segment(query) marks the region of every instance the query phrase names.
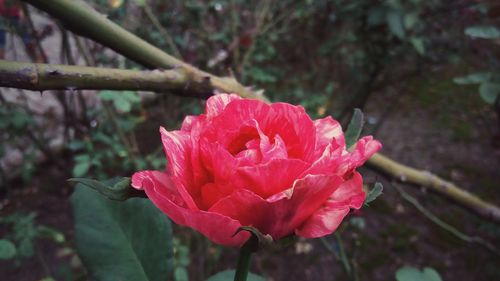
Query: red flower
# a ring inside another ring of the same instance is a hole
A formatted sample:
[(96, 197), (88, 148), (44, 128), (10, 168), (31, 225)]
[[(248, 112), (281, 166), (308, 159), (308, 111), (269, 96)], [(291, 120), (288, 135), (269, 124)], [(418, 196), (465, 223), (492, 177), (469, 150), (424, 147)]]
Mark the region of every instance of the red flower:
[(189, 226), (202, 233), (215, 243), (234, 246), (241, 245), (250, 236), (246, 231), (232, 236), (240, 226), (252, 226), (277, 239), (293, 233), (308, 238), (319, 237), (332, 233), (338, 226), (351, 208), (360, 209), (366, 196), (362, 187), (362, 176), (354, 170), (381, 148), (381, 144), (370, 136), (360, 139), (351, 152), (346, 150), (343, 132), (338, 122), (329, 117), (312, 121), (302, 107), (283, 103), (266, 104), (260, 101), (241, 98), (235, 95), (221, 94), (207, 100), (205, 114), (186, 117), (180, 130), (170, 131), (159, 128), (169, 164), (166, 172), (154, 171), (139, 171), (132, 176), (132, 186), (138, 189), (144, 189), (148, 197), (177, 224)]

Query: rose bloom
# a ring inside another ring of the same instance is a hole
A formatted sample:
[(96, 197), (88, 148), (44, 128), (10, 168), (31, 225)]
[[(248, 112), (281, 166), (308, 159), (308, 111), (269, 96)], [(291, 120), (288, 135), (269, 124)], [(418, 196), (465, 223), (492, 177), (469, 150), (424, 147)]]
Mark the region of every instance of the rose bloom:
[(360, 209), (365, 199), (362, 177), (355, 169), (360, 166), (372, 155), (381, 148), (381, 144), (370, 136), (363, 137), (348, 151), (345, 145), (344, 137), (340, 124), (330, 117), (312, 121), (302, 107), (284, 103), (267, 104), (261, 101), (240, 98), (236, 95), (220, 94), (207, 99), (204, 115), (186, 117), (180, 130), (170, 131), (160, 127), (161, 136), (168, 163), (167, 171), (137, 171), (132, 178), (132, 186), (137, 189), (143, 189), (152, 202), (177, 224), (188, 226), (200, 232), (216, 243), (229, 246), (240, 246), (248, 239), (249, 233), (245, 231), (234, 234), (240, 226), (252, 226), (276, 240), (292, 234), (308, 238), (320, 237), (333, 233), (351, 208)]

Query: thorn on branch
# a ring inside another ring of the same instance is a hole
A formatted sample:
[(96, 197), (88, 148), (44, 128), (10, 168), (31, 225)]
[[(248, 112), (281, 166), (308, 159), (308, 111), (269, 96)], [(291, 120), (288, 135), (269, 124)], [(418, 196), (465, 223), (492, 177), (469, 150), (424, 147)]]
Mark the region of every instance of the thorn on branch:
[(55, 69), (49, 69), (48, 72), (48, 74), (54, 76), (59, 75), (61, 74), (59, 70)]

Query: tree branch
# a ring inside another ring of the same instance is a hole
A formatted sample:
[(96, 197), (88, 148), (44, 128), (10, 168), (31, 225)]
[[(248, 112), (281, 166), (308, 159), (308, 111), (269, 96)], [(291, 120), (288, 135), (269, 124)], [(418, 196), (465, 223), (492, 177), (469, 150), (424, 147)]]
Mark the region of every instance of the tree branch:
[(194, 80), (184, 73), (182, 69), (168, 70), (155, 70), (149, 71), (127, 70), (108, 68), (101, 68), (81, 66), (61, 65), (26, 63), (0, 60), (0, 87), (7, 87), (37, 91), (52, 90), (74, 90), (79, 89), (100, 90), (104, 89), (111, 90), (137, 90), (163, 92), (170, 91), (178, 95), (193, 96), (201, 98), (208, 98), (212, 93), (211, 82), (208, 77), (200, 81)]
[(500, 208), (492, 204), (481, 199), (475, 195), (458, 187), (458, 186), (439, 177), (427, 171), (423, 171), (400, 164), (381, 154), (377, 153), (368, 160), (368, 164), (378, 170), (402, 182), (415, 184), (421, 186), (423, 186), (443, 195), (448, 198), (453, 200), (468, 208), (484, 218), (500, 223)]
[(236, 93), (244, 97), (266, 100), (263, 96), (242, 85), (232, 77), (219, 77), (203, 71), (168, 54), (138, 37), (111, 21), (105, 16), (92, 9), (89, 5), (79, 0), (49, 0), (45, 1), (33, 0), (22, 0), (48, 13), (61, 21), (70, 30), (82, 36), (87, 37), (108, 47), (125, 56), (150, 68), (179, 69), (187, 76), (186, 81), (194, 81), (198, 82), (206, 80), (210, 80), (210, 85), (214, 91), (229, 93)]

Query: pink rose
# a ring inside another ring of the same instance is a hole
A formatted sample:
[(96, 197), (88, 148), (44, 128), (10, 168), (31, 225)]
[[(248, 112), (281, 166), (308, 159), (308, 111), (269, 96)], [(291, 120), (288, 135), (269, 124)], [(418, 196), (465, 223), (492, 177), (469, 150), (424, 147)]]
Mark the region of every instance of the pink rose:
[(205, 114), (186, 117), (180, 130), (168, 131), (162, 127), (160, 131), (165, 152), (168, 159), (167, 171), (139, 171), (132, 176), (132, 187), (144, 190), (149, 198), (176, 223), (194, 228), (216, 243), (231, 246), (241, 246), (250, 236), (244, 231), (232, 236), (240, 226), (253, 226), (265, 234), (271, 235), (275, 240), (294, 233), (305, 238), (321, 237), (333, 233), (351, 208), (360, 209), (365, 199), (361, 175), (354, 170), (360, 166), (372, 155), (381, 148), (381, 144), (370, 136), (361, 138), (350, 152), (346, 149), (343, 132), (338, 122), (329, 117), (312, 121), (302, 107), (283, 103), (267, 104), (258, 100), (243, 99), (235, 95), (221, 94), (207, 99)]

